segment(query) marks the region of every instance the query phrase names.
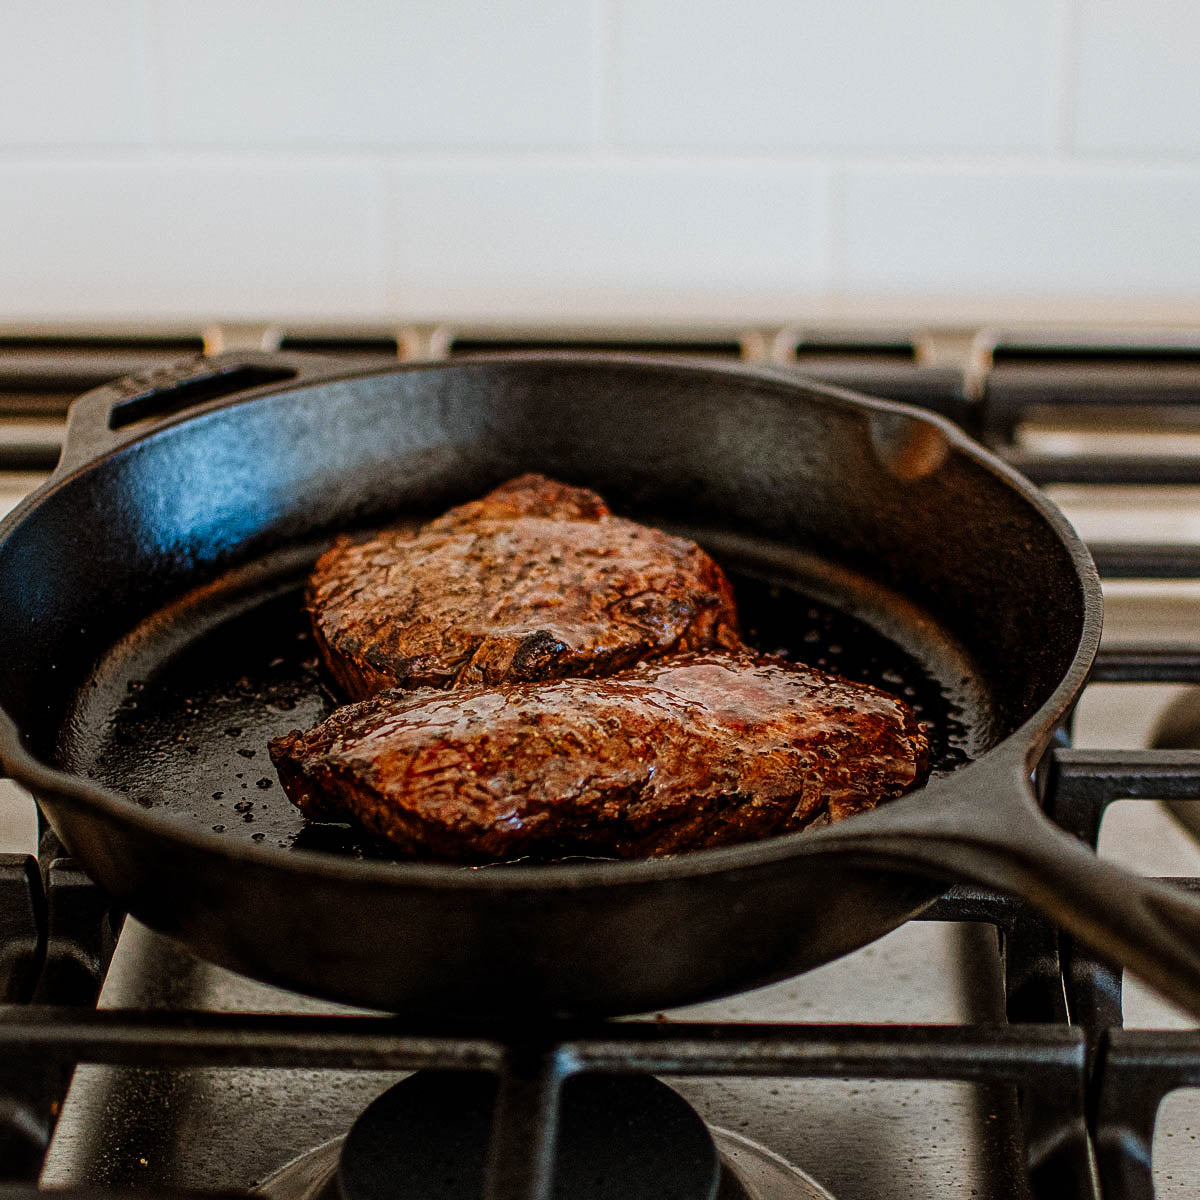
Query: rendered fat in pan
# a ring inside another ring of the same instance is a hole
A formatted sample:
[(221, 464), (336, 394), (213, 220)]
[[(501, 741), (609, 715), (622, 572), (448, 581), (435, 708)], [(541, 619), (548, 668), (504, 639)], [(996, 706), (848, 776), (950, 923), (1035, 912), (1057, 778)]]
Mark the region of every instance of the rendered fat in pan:
[[(809, 383), (789, 371), (638, 358), (541, 354), (498, 356), (357, 372), (298, 355), (213, 358), (91, 392), (73, 405), (63, 460), (52, 478), (0, 524), (0, 759), (6, 772), (30, 788), (69, 850), (133, 914), (208, 958), (251, 976), (324, 997), (413, 1014), (494, 1020), (649, 1011), (751, 987), (818, 965), (880, 936), (928, 906), (951, 879), (973, 880), (1023, 895), (1072, 932), (1200, 1014), (1200, 905), (1105, 864), (1042, 817), (1030, 787), (1030, 772), (1082, 688), (1100, 636), (1099, 580), (1083, 545), (1044, 497), (949, 424), (914, 410)], [(763, 650), (839, 620), (882, 648), (863, 673), (916, 671), (947, 703), (929, 718), (946, 754), (922, 790), (823, 830), (653, 861), (523, 865), (476, 871), (306, 848), (271, 827), (266, 737), (303, 723), (328, 705), (302, 642), (288, 638), (301, 579), (336, 531), (428, 516), (527, 470), (595, 488), (622, 514), (694, 534), (762, 601), (756, 618)], [(255, 804), (239, 813), (213, 778), (223, 771)]]

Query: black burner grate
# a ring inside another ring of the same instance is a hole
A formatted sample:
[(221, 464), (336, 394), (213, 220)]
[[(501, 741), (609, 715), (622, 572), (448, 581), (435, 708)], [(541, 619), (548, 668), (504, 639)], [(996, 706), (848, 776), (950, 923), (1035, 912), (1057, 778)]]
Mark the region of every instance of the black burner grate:
[[(1024, 902), (971, 886), (952, 887), (925, 915), (926, 919), (988, 923), (1001, 933), (1007, 1025), (912, 1026), (639, 1022), (541, 1028), (514, 1043), (486, 1031), (415, 1030), (388, 1018), (270, 1016), (200, 1012), (97, 1011), (94, 1004), (115, 944), (120, 917), (47, 834), (38, 857), (0, 855), (0, 1200), (36, 1195), (35, 1179), (74, 1063), (132, 1066), (487, 1070), (500, 1076), (485, 1200), (546, 1200), (548, 1122), (565, 1079), (579, 1073), (962, 1080), (1007, 1085), (1019, 1096), (1019, 1140), (1027, 1175), (1012, 1186), (1035, 1197), (1144, 1200), (1153, 1196), (1149, 1153), (1161, 1098), (1178, 1087), (1200, 1087), (1200, 1032), (1124, 1031), (1121, 1026), (1121, 974), (1058, 931)], [(961, 373), (898, 362), (839, 360), (824, 370), (837, 383), (917, 402), (951, 415), (998, 447), (1039, 483), (1200, 483), (1200, 462), (1185, 458), (1037, 457), (1017, 454), (1006, 441), (1026, 411), (1063, 397), (1068, 405), (1200, 403), (1200, 370), (1192, 363), (1109, 376), (1094, 363), (1010, 364), (999, 354), (992, 373), (969, 387)], [(1083, 751), (1072, 748), (1067, 730), (1038, 772), (1045, 808), (1063, 827), (1095, 848), (1104, 811), (1115, 799), (1200, 800), (1200, 751)], [(1094, 683), (1200, 683), (1200, 645), (1106, 649), (1096, 662)], [(1200, 547), (1122, 544), (1093, 547), (1102, 574), (1109, 578), (1200, 579)], [(5, 446), (0, 435), (0, 471), (52, 466), (54, 447)], [(14, 394), (33, 395), (38, 378), (4, 384)], [(1200, 878), (1167, 881), (1200, 892)], [(159, 1196), (227, 1195), (159, 1190)]]

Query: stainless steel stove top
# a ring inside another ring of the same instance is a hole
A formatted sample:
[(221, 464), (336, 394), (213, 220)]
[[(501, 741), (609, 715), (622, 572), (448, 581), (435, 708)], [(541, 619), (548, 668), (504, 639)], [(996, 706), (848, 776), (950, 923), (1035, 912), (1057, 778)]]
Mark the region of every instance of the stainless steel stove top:
[[(813, 373), (932, 404), (959, 417), (981, 403), (987, 371), (1007, 362), (1006, 387), (1032, 387), (1030, 372), (1042, 371), (1044, 387), (1066, 371), (1109, 388), (1080, 421), (1080, 401), (1012, 409), (993, 402), (992, 425), (1016, 416), (1009, 448), (1049, 489), (1090, 542), (1196, 544), (1200, 539), (1200, 362), (1192, 333), (1160, 334), (1153, 354), (1127, 331), (1010, 337), (967, 331), (829, 331), (805, 338), (792, 331), (623, 331), (618, 332), (627, 346), (675, 340), (687, 349), (804, 362)], [(345, 1134), (365, 1106), (401, 1077), (398, 1072), (305, 1068), (83, 1066), (76, 1068), (41, 1174), (43, 1187), (247, 1190), (299, 1156)], [(752, 1078), (671, 1074), (670, 1082), (710, 1124), (764, 1146), (845, 1200), (917, 1197), (1007, 1197), (1026, 1194), (1021, 1126), (1015, 1089), (1006, 1082), (964, 1082), (950, 1078), (872, 1079), (831, 1068), (828, 1077)], [(986, 919), (911, 922), (876, 944), (799, 978), (726, 1000), (647, 1018), (689, 1030), (695, 1022), (914, 1026), (943, 1025), (988, 1029), (1005, 1021), (1004, 969), (998, 929)], [(345, 1010), (260, 985), (194, 959), (166, 939), (128, 920), (99, 995), (103, 1010), (344, 1015)], [(0, 509), (10, 505), (42, 477), (61, 432), (60, 402), (30, 383), (25, 402), (3, 408), (35, 360), (42, 381), (78, 383), (139, 357), (178, 357), (179, 346), (94, 344), (81, 348), (31, 339), (14, 349), (0, 338)], [(1200, 572), (1171, 582), (1107, 579), (1106, 647), (1168, 642), (1191, 654), (1200, 643)], [(208, 332), (209, 347), (248, 341), (360, 355), (431, 354), (528, 342), (580, 341), (554, 329), (380, 332), (283, 334), (265, 327)], [(1191, 675), (1175, 670), (1156, 683), (1093, 683), (1077, 711), (1074, 747), (1121, 751), (1148, 746), (1162, 711), (1189, 693)], [(1109, 807), (1099, 850), (1137, 871), (1200, 878), (1200, 848), (1167, 810), (1156, 802), (1123, 801)], [(1153, 1180), (1158, 1197), (1200, 1195), (1200, 1090), (1180, 1090), (1166, 1098), (1153, 1134)], [(1126, 1029), (1184, 1029), (1194, 1024), (1129, 979), (1123, 996)], [(31, 803), (10, 784), (0, 796), (0, 850), (31, 851), (36, 841)], [(1124, 482), (1140, 476), (1131, 455), (1169, 462), (1168, 485)], [(1146, 409), (1150, 375), (1167, 371), (1171, 410)], [(1191, 408), (1179, 405), (1183, 374), (1192, 382)], [(1092, 470), (1096, 462), (1116, 467), (1107, 475)], [(962, 915), (963, 905), (933, 915)]]

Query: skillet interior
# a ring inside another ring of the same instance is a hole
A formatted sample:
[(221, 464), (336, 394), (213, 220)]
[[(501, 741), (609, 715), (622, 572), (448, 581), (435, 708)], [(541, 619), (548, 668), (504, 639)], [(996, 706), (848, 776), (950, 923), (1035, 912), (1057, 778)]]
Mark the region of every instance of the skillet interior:
[[(266, 749), (270, 737), (323, 720), (337, 701), (319, 670), (295, 571), (309, 556), (291, 551), (230, 574), (156, 613), (116, 645), (79, 690), (54, 754), (59, 766), (108, 786), (144, 808), (154, 808), (198, 830), (283, 850), (298, 848), (375, 858), (395, 857), (387, 845), (344, 825), (308, 824), (283, 794)], [(889, 690), (905, 699), (928, 725), (935, 773), (948, 773), (990, 747), (996, 729), (991, 699), (966, 651), (936, 623), (899, 596), (846, 571), (782, 547), (692, 530), (731, 573), (745, 634), (757, 648)]]

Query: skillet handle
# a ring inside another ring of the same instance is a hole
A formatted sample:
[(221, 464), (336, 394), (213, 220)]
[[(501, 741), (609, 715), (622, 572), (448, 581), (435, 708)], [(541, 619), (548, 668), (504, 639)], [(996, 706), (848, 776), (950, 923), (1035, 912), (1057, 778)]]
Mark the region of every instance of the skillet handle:
[(200, 356), (150, 371), (123, 377), (80, 396), (70, 407), (64, 446), (54, 474), (63, 474), (96, 459), (149, 431), (163, 420), (221, 400), (283, 384), (353, 373), (353, 364), (316, 355), (240, 351), (206, 357)]
[(878, 829), (865, 828), (855, 848), (873, 860), (923, 866), (934, 876), (976, 882), (1022, 897), (1104, 957), (1132, 972), (1200, 1019), (1200, 901), (1168, 885), (1138, 876), (1099, 858), (1091, 849), (1044, 817), (1036, 800), (1024, 762), (1005, 764), (1005, 774), (977, 779), (986, 786), (967, 789), (929, 787), (907, 814), (897, 805), (898, 822), (882, 821)]

